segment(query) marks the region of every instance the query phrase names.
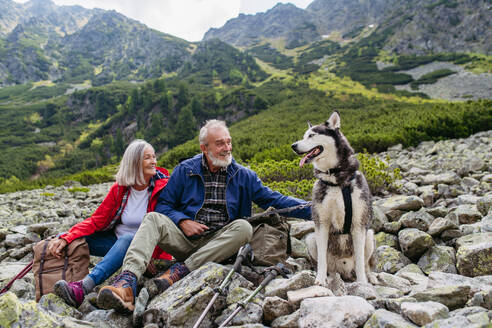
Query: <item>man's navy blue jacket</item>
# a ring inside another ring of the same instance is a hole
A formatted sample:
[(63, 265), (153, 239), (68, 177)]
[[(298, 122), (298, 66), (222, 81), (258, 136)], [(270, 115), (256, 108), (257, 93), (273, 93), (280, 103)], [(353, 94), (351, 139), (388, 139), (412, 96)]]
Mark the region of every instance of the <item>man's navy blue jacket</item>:
[[(183, 219), (194, 219), (204, 202), (204, 183), (201, 164), (203, 154), (199, 154), (180, 163), (173, 171), (167, 185), (161, 193), (154, 211), (164, 214), (174, 221), (176, 225)], [(279, 209), (300, 205), (307, 202), (296, 198), (285, 196), (263, 185), (255, 172), (233, 161), (227, 168), (226, 193), (226, 204), (229, 217), (232, 220), (251, 216), (251, 206), (253, 202), (263, 209), (272, 207)], [(288, 213), (285, 215), (306, 219), (311, 219), (311, 207), (305, 208)]]

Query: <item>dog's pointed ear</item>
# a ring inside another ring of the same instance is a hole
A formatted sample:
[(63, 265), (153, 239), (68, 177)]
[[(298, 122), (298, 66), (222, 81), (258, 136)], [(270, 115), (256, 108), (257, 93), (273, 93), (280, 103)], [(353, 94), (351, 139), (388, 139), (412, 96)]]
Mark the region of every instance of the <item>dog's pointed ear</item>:
[(312, 125), (310, 121), (307, 121), (308, 127), (311, 128), (312, 128)]
[(340, 128), (340, 117), (338, 111), (334, 111), (330, 117), (325, 123), (325, 125), (331, 129), (335, 130)]

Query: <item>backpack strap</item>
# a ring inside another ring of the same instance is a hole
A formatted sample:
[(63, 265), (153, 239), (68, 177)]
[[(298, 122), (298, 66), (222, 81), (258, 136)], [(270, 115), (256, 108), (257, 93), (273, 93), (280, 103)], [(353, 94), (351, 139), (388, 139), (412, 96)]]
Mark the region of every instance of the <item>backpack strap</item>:
[(42, 276), (45, 259), (46, 252), (49, 241), (47, 240), (45, 240), (44, 246), (41, 255), (40, 265), (39, 272), (38, 277), (39, 275), (39, 282), (40, 294), (43, 295), (43, 287)]

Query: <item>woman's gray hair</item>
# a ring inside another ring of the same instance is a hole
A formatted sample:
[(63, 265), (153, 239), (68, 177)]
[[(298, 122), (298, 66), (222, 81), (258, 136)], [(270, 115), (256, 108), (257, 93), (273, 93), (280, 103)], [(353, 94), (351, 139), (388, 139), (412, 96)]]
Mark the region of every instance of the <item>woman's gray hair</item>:
[(228, 131), (225, 121), (223, 121), (214, 119), (212, 120), (207, 120), (205, 124), (200, 130), (199, 137), (199, 141), (200, 145), (207, 145), (207, 141), (208, 131), (213, 128), (221, 127), (226, 129)]
[(154, 148), (147, 142), (141, 139), (136, 139), (130, 143), (126, 149), (120, 163), (118, 171), (115, 176), (116, 182), (121, 186), (145, 185), (146, 184), (143, 173), (142, 165), (144, 153), (145, 148), (149, 147), (152, 149)]

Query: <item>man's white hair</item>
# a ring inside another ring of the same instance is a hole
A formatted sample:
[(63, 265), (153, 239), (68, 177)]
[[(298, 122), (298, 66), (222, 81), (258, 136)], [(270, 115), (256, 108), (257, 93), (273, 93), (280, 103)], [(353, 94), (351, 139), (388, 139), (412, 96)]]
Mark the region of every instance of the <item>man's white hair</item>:
[(126, 149), (120, 163), (118, 171), (115, 176), (116, 181), (120, 186), (124, 186), (145, 185), (146, 183), (144, 178), (142, 165), (144, 154), (144, 150), (148, 147), (152, 149), (154, 148), (147, 142), (141, 139), (136, 139), (132, 141)]
[(207, 141), (208, 133), (210, 129), (220, 127), (224, 128), (228, 131), (225, 121), (213, 119), (214, 120), (207, 120), (204, 126), (200, 129), (199, 138), (200, 145), (207, 145)]

